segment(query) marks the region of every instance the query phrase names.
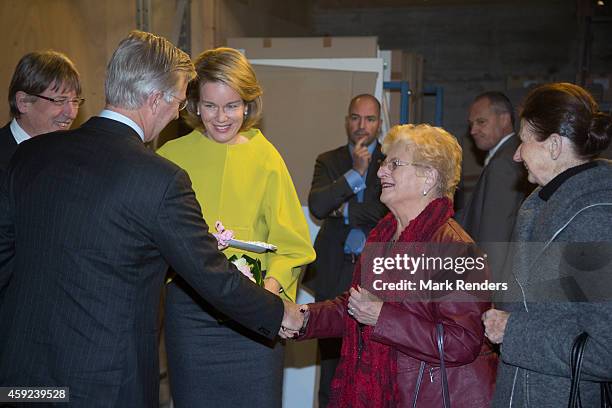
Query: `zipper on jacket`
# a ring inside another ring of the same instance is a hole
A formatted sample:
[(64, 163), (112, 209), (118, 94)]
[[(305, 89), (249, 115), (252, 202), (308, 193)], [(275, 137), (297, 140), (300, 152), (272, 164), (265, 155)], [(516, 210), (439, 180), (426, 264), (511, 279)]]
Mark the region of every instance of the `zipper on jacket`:
[(431, 366), (429, 370), (430, 382), (433, 383), (434, 381), (433, 366), (432, 368)]

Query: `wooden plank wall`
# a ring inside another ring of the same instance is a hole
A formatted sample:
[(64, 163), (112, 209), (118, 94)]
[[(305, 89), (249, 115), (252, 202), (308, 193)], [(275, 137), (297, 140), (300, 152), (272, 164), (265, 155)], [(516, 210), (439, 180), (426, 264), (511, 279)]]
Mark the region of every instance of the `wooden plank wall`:
[[(0, 127), (9, 120), (7, 92), (11, 76), (18, 61), (25, 53), (35, 50), (53, 49), (67, 54), (75, 63), (82, 76), (83, 94), (87, 101), (80, 111), (75, 126), (102, 110), (104, 102), (103, 84), (106, 64), (117, 44), (129, 31), (136, 28), (136, 0), (0, 0), (0, 46), (3, 51), (3, 57), (0, 66)], [(206, 49), (225, 44), (226, 38), (233, 36), (293, 36), (308, 35), (310, 27), (310, 3), (298, 0), (191, 0), (191, 10), (192, 56)], [(151, 0), (151, 31), (169, 38), (172, 34), (177, 0)]]
[(135, 25), (135, 7), (126, 7), (125, 2), (118, 0), (99, 1), (91, 0), (2, 0), (0, 4), (0, 42), (3, 52), (3, 59), (0, 70), (0, 123), (4, 124), (9, 119), (7, 94), (11, 76), (18, 61), (25, 53), (35, 50), (53, 49), (65, 53), (73, 60), (81, 74), (83, 86), (83, 95), (87, 100), (86, 104), (81, 108), (77, 122), (81, 122), (102, 108), (104, 99), (103, 82), (105, 65), (117, 43)]

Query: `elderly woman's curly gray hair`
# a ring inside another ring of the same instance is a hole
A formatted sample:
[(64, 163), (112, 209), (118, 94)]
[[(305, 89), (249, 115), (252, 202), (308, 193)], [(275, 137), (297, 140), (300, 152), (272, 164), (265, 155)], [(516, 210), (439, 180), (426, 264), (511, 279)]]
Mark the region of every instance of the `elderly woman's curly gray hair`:
[(442, 128), (424, 124), (415, 125), (409, 124), (394, 126), (385, 137), (382, 147), (382, 152), (386, 154), (394, 146), (401, 145), (411, 150), (413, 157), (413, 162), (436, 169), (438, 174), (437, 192), (439, 196), (446, 196), (452, 200), (461, 175), (462, 150), (455, 137)]

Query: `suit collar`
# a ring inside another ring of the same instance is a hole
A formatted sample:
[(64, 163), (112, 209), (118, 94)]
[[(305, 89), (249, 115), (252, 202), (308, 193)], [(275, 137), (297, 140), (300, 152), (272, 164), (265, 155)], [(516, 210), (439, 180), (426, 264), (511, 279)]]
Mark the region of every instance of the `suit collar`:
[(1, 143), (4, 139), (5, 147), (7, 143), (8, 145), (9, 146), (17, 146), (17, 143), (14, 137), (10, 128), (10, 126), (11, 122), (9, 122), (1, 129), (0, 140)]
[(23, 129), (15, 118), (13, 118), (9, 125), (11, 133), (16, 144), (19, 144), (31, 138), (31, 136)]
[(131, 140), (139, 142), (140, 144), (144, 144), (136, 131), (129, 126), (116, 120), (94, 116), (82, 125), (82, 129), (90, 128), (94, 128), (105, 132), (114, 134), (122, 136), (127, 136)]
[(512, 132), (502, 138), (493, 148), (489, 150), (485, 159), (485, 167), (500, 149), (501, 150), (507, 143), (515, 134), (516, 133)]
[(110, 109), (105, 109), (97, 116), (101, 117), (114, 120), (120, 122), (129, 126), (139, 135), (140, 139), (144, 142), (145, 138), (143, 129), (134, 121), (128, 117), (118, 112), (114, 111)]

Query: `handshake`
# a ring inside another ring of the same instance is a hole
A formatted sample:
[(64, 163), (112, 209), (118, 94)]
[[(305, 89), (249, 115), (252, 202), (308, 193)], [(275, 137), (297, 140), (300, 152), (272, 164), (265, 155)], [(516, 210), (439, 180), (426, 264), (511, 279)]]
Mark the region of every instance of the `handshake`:
[(283, 299), (284, 307), (284, 311), (283, 318), (279, 332), (279, 336), (284, 339), (294, 339), (304, 334), (308, 321), (309, 313), (307, 305), (300, 305), (284, 300)]

